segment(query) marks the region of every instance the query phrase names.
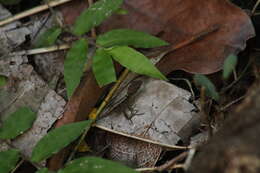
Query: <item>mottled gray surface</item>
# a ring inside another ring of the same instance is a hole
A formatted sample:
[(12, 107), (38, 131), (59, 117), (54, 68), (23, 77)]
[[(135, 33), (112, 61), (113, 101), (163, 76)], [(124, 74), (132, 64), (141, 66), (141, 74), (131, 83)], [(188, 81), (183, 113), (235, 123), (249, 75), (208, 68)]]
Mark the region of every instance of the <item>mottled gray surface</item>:
[[(16, 21), (14, 22), (0, 27), (0, 50), (0, 56), (4, 55), (8, 53), (21, 44), (25, 41), (25, 36), (30, 34), (30, 31), (25, 27), (18, 26), (20, 25), (20, 22)], [(0, 20), (2, 20), (11, 16), (11, 13), (7, 10), (0, 4)]]
[(30, 107), (33, 111), (37, 112), (37, 118), (32, 128), (19, 137), (12, 141), (13, 145), (20, 149), (25, 156), (30, 156), (33, 146), (38, 142), (40, 138), (44, 136), (52, 125), (62, 114), (66, 103), (65, 100), (54, 91), (50, 89), (46, 83), (41, 79), (33, 69), (32, 65), (26, 64), (21, 64), (13, 70), (7, 71), (2, 73), (9, 74), (6, 76), (15, 76), (16, 79), (13, 81), (11, 85), (0, 90), (0, 105), (1, 119), (8, 117), (11, 113), (24, 106)]
[[(15, 22), (0, 28), (0, 75), (5, 75), (8, 79), (7, 85), (0, 89), (0, 120), (3, 120), (21, 107), (28, 107), (38, 114), (32, 128), (12, 141), (12, 145), (21, 150), (24, 155), (30, 156), (32, 150), (35, 145), (47, 132), (52, 126), (55, 121), (62, 115), (66, 101), (53, 90), (49, 86), (37, 73), (32, 65), (29, 64), (27, 56), (15, 55), (12, 50), (16, 48), (25, 41), (25, 36), (33, 33), (32, 30), (24, 27), (19, 27), (19, 22)], [(11, 14), (0, 5), (0, 19), (10, 16)], [(0, 141), (0, 150), (4, 150), (7, 148), (5, 144)], [(12, 55), (8, 54), (12, 51)], [(48, 57), (40, 57), (44, 59)]]
[[(164, 81), (148, 78), (140, 78), (139, 80), (144, 81), (140, 89), (135, 93), (133, 97), (131, 96), (122, 104), (121, 104), (115, 109), (109, 113), (106, 112), (100, 117), (105, 116), (99, 120), (96, 124), (118, 131), (137, 136), (142, 136), (165, 144), (172, 145), (176, 144), (180, 138), (178, 134), (187, 123), (195, 116), (199, 119), (198, 114), (193, 111), (195, 109), (194, 105), (189, 102), (190, 93), (184, 90)], [(125, 116), (127, 115), (131, 115), (130, 109), (134, 109), (137, 114), (130, 119)], [(185, 135), (191, 135), (190, 133)], [(128, 89), (126, 86), (126, 90)]]

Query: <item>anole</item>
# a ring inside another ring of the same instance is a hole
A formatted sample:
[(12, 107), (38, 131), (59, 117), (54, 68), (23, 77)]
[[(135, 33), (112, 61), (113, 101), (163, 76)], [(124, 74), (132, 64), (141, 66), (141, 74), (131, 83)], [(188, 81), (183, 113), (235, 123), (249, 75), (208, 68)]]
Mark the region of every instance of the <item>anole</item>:
[[(141, 115), (144, 113), (138, 113), (138, 110), (135, 110), (133, 106), (131, 105), (134, 103), (136, 95), (140, 92), (138, 92), (141, 87), (143, 82), (140, 80), (138, 80), (136, 81), (131, 82), (127, 89), (127, 95), (126, 93), (127, 98), (119, 105), (122, 109), (122, 111), (126, 119), (127, 119), (133, 123), (131, 119), (135, 116), (137, 115)], [(128, 113), (127, 112), (126, 107), (130, 112), (130, 114)]]
[(117, 97), (114, 98), (114, 101), (112, 100), (110, 105), (106, 108), (110, 110), (106, 111), (104, 115), (99, 118), (100, 119), (109, 116), (111, 112), (117, 109), (121, 112), (123, 113), (124, 117), (128, 120), (132, 122), (132, 118), (137, 115), (141, 115), (138, 111), (133, 108), (132, 105), (134, 103), (136, 95), (138, 94), (143, 82), (140, 80), (135, 80), (136, 78), (135, 79), (128, 83), (123, 89), (123, 90), (125, 89), (126, 91), (121, 98)]

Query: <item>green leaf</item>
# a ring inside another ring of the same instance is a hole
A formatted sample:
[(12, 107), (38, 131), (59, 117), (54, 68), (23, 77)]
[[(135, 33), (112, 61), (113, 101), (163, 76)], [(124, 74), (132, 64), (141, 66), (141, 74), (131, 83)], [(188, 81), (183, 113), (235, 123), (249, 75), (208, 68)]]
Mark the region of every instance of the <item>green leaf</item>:
[(223, 78), (226, 79), (227, 79), (235, 68), (237, 63), (237, 56), (232, 54), (231, 55), (230, 54), (224, 62), (223, 69)]
[(32, 154), (31, 161), (35, 162), (39, 162), (51, 156), (51, 155), (56, 153), (76, 139), (82, 134), (85, 129), (87, 130), (91, 127), (92, 120), (86, 120), (88, 121), (76, 122), (78, 123), (73, 123), (66, 125), (64, 125), (51, 131), (40, 140), (36, 145), (33, 150)]
[(112, 59), (110, 55), (103, 49), (98, 49), (95, 54), (93, 58), (93, 66), (92, 66), (95, 77), (100, 87), (101, 86), (106, 85), (112, 82), (116, 81), (116, 75)]
[(120, 7), (123, 2), (123, 0), (99, 0), (88, 8), (89, 9), (84, 10), (81, 14), (77, 19), (72, 30), (73, 33), (79, 36), (91, 30), (91, 28), (92, 28), (101, 24), (104, 20), (110, 16)]
[(7, 82), (7, 78), (5, 76), (1, 76), (0, 74), (0, 87), (1, 87), (5, 86)]
[(81, 39), (75, 42), (74, 42), (72, 46), (68, 52), (64, 63), (64, 78), (66, 85), (67, 89), (67, 93), (68, 97), (71, 97), (74, 91), (79, 84), (80, 82), (81, 76), (83, 75), (84, 67), (85, 61), (86, 63), (88, 46), (87, 40), (83, 39)]
[(208, 96), (217, 101), (219, 99), (219, 95), (217, 91), (216, 90), (215, 85), (204, 75), (203, 75), (198, 74), (194, 75), (194, 80), (196, 83), (196, 84), (201, 86), (204, 87), (207, 95)]
[(109, 173), (137, 173), (136, 171), (132, 169), (118, 163), (103, 159), (95, 157), (83, 157), (72, 161), (66, 165), (66, 167), (62, 170), (61, 170), (57, 173), (102, 173), (106, 172)]
[(20, 3), (21, 0), (0, 0), (0, 4), (7, 5), (14, 5)]
[(59, 35), (61, 34), (62, 30), (60, 27), (55, 26), (55, 27), (50, 28), (45, 31), (45, 32), (40, 35), (36, 42), (35, 47), (41, 47), (52, 46), (56, 41)]
[(9, 115), (7, 119), (3, 121), (3, 124), (1, 128), (0, 129), (0, 139), (12, 139), (19, 135), (20, 135), (30, 128), (32, 128), (31, 127), (33, 123), (36, 118), (36, 113), (32, 112), (29, 108), (25, 107), (21, 107), (23, 108), (20, 108), (15, 112), (10, 115)]
[(107, 49), (107, 50), (112, 56), (112, 57), (122, 65), (132, 71), (136, 73), (137, 73), (150, 76), (156, 78), (167, 80), (167, 78), (153, 65), (149, 59), (139, 52), (129, 47), (125, 46), (117, 46), (119, 47), (114, 47), (110, 49)]
[(39, 170), (35, 173), (50, 173), (52, 172), (47, 169), (47, 168), (43, 168)]
[(144, 32), (137, 31), (129, 29), (116, 29), (105, 33), (102, 35), (98, 36), (97, 40), (97, 44), (104, 47), (119, 46), (133, 46), (137, 48), (151, 48), (168, 45), (168, 43), (158, 38), (148, 34)]
[(0, 172), (3, 173), (8, 173), (15, 167), (17, 162), (18, 162), (19, 158), (19, 151), (14, 149), (11, 149), (6, 151), (0, 152)]

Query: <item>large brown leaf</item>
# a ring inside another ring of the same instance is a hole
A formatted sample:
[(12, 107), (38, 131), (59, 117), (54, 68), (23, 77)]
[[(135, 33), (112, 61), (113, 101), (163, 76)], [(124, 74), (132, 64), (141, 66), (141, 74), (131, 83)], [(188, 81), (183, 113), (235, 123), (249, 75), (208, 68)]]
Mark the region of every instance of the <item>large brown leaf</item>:
[(124, 16), (120, 15), (115, 15), (105, 22), (101, 27), (101, 32), (104, 32), (110, 29), (123, 27), (136, 29), (149, 32), (153, 34), (159, 34), (160, 37), (174, 45), (199, 33), (214, 25), (220, 26), (220, 29), (215, 33), (210, 35), (204, 39), (170, 54), (161, 61), (158, 65), (161, 71), (166, 74), (172, 71), (180, 69), (190, 72), (207, 74), (215, 72), (221, 69), (224, 59), (231, 53), (237, 53), (245, 48), (246, 44), (246, 40), (254, 36), (254, 29), (250, 19), (247, 14), (237, 7), (225, 0), (164, 0), (160, 1), (150, 0), (125, 0), (124, 6), (129, 12), (129, 14)]

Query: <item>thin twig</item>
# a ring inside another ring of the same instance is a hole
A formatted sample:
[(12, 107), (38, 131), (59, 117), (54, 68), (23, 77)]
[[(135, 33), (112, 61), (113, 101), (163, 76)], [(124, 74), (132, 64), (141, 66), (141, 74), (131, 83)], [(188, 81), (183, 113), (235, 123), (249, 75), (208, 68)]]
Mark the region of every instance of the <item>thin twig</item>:
[(41, 12), (45, 10), (49, 9), (49, 7), (53, 7), (69, 2), (73, 0), (57, 0), (49, 2), (49, 4), (46, 4), (38, 6), (34, 8), (30, 9), (26, 11), (15, 15), (1, 21), (0, 22), (0, 26), (2, 26), (15, 21), (31, 15)]
[(188, 154), (188, 152), (184, 152), (182, 153), (176, 157), (162, 165), (157, 168), (158, 171), (160, 172), (164, 170), (168, 170), (168, 168), (170, 168), (179, 161), (185, 158)]
[[(183, 41), (178, 44), (172, 45), (166, 50), (163, 52), (159, 52), (159, 56), (157, 52), (155, 56), (164, 57), (164, 56), (177, 50), (178, 49), (182, 48), (191, 44), (195, 42), (204, 38), (204, 37), (217, 31), (221, 28), (220, 27), (219, 25), (214, 25), (210, 27), (197, 34), (196, 34), (188, 39)], [(153, 54), (150, 56), (154, 56)]]
[(195, 95), (193, 90), (192, 87), (191, 83), (188, 79), (182, 78), (168, 78), (171, 80), (175, 80), (179, 81), (177, 80), (181, 81), (179, 80), (185, 81), (188, 86), (191, 93), (192, 100), (196, 99), (195, 98)]
[(186, 172), (189, 168), (191, 164), (193, 159), (196, 152), (196, 148), (191, 148), (193, 149), (190, 149), (187, 157), (184, 163), (184, 170), (186, 170)]
[(237, 80), (238, 77), (236, 69), (234, 68), (235, 69), (231, 72), (233, 72), (234, 80)]
[(162, 165), (157, 167), (147, 168), (139, 168), (134, 170), (141, 172), (148, 171), (157, 171), (161, 172), (166, 170), (170, 170), (180, 168), (184, 168), (185, 165), (181, 164), (175, 164), (179, 161), (185, 158), (188, 154), (188, 152), (184, 152), (182, 153), (176, 157)]
[(219, 30), (220, 26), (218, 25), (214, 25), (205, 30), (191, 37), (191, 38), (184, 41), (179, 44), (175, 45), (172, 45), (171, 47), (166, 54), (171, 53), (171, 52), (183, 47), (193, 43), (196, 41), (203, 39), (204, 37)]
[(232, 101), (226, 105), (221, 108), (220, 107), (220, 111), (224, 111), (231, 106), (236, 103), (240, 101), (246, 97), (246, 95), (244, 95)]
[(254, 6), (251, 12), (251, 15), (254, 15), (259, 4), (260, 4), (260, 0), (258, 0)]
[[(157, 171), (157, 169), (156, 171), (157, 167), (150, 167), (146, 168), (139, 168), (135, 169), (135, 171), (142, 172), (148, 172)], [(176, 169), (184, 168), (184, 165), (182, 164), (176, 164), (174, 165), (170, 168), (171, 170)]]
[[(10, 53), (10, 54), (7, 55), (10, 56), (16, 56), (21, 55), (19, 56), (26, 55), (31, 55), (47, 53), (58, 51), (65, 50), (71, 48), (71, 45), (69, 44), (62, 44), (60, 45), (55, 45), (47, 47), (31, 49), (27, 50), (19, 51)], [(95, 47), (99, 47), (94, 43), (93, 39), (92, 39), (88, 37), (83, 37), (86, 38), (88, 40), (88, 44)]]
[(11, 171), (11, 173), (15, 173), (18, 168), (22, 165), (25, 160), (23, 158), (18, 162), (20, 163), (16, 164), (15, 168)]
[(40, 54), (53, 52), (58, 51), (65, 50), (70, 48), (70, 45), (68, 44), (65, 44), (61, 45), (56, 45), (48, 47), (40, 48), (33, 49), (16, 52), (12, 52), (14, 53), (9, 54), (9, 56), (16, 56), (21, 55), (19, 56), (27, 55), (31, 55)]

